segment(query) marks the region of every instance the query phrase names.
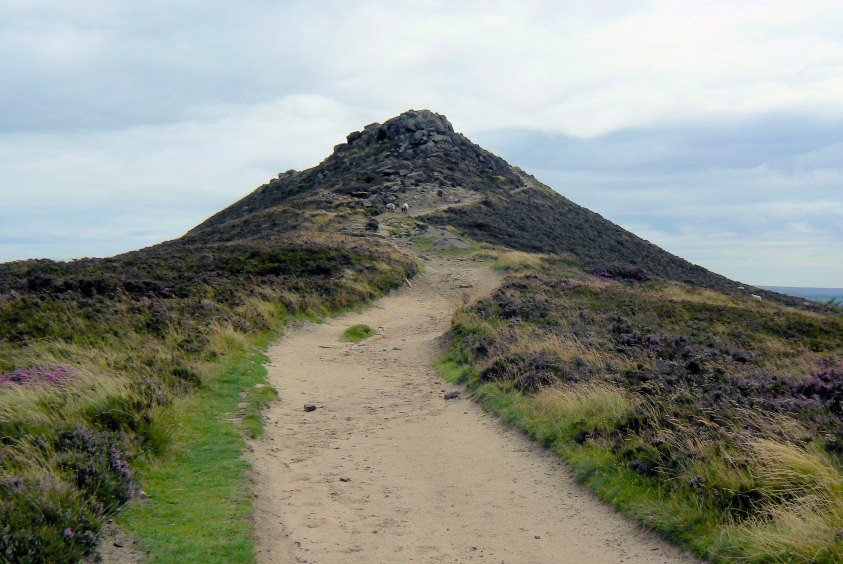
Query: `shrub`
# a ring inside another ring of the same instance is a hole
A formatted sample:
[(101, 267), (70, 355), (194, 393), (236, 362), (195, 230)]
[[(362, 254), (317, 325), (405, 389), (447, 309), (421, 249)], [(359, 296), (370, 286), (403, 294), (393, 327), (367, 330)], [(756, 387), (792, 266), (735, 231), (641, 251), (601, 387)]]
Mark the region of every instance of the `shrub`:
[(518, 390), (528, 392), (536, 392), (542, 388), (557, 383), (562, 379), (569, 380), (572, 374), (560, 359), (546, 353), (528, 354), (529, 355), (514, 354), (496, 358), (491, 365), (480, 373), (479, 378), (483, 381), (496, 381), (502, 384), (508, 383)]
[(3, 561), (26, 564), (31, 563), (76, 563), (93, 552), (103, 517), (102, 507), (86, 496), (77, 492), (49, 476), (43, 476), (39, 482), (29, 479), (15, 478), (0, 480), (0, 557)]
[(125, 454), (115, 436), (105, 432), (98, 432), (90, 428), (77, 427), (59, 432), (54, 449), (59, 453), (56, 463), (58, 469), (65, 479), (98, 503), (106, 513), (111, 513), (135, 495), (135, 482)]
[(23, 386), (60, 386), (69, 381), (73, 378), (73, 372), (71, 366), (63, 365), (48, 365), (36, 366), (26, 369), (18, 369), (6, 374), (0, 374), (0, 386), (15, 384)]

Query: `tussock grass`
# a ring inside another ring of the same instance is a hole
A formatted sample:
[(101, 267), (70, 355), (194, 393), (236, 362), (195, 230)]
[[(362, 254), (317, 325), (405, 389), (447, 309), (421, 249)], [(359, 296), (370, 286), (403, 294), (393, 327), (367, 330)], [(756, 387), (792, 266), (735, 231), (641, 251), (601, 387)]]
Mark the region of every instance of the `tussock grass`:
[(238, 331), (230, 324), (213, 323), (210, 328), (208, 338), (208, 345), (207, 350), (213, 357), (220, 356), (220, 357), (238, 353), (244, 351), (246, 346), (246, 337), (242, 332)]
[(780, 507), (764, 519), (756, 519), (742, 524), (726, 527), (715, 542), (711, 552), (713, 556), (724, 561), (753, 562), (805, 562), (829, 564), (843, 561), (843, 541), (839, 532), (843, 526), (843, 517), (839, 510), (829, 511), (824, 507), (804, 503), (799, 505)]
[(747, 470), (763, 498), (763, 511), (746, 521), (726, 526), (722, 532), (722, 538), (713, 548), (712, 553), (720, 557), (750, 562), (768, 561), (837, 562), (843, 560), (843, 540), (840, 533), (843, 528), (843, 473), (821, 450), (812, 445), (802, 446), (765, 439), (751, 443), (746, 462)]
[(749, 472), (756, 481), (760, 492), (771, 502), (789, 502), (793, 500), (802, 503), (808, 500), (813, 507), (831, 510), (836, 507), (843, 510), (843, 473), (833, 465), (825, 453), (813, 445), (807, 447), (766, 438), (753, 441), (749, 446), (748, 463)]
[(513, 270), (539, 267), (542, 263), (542, 255), (518, 251), (504, 251), (499, 254), (491, 267), (501, 270)]
[(611, 426), (632, 411), (633, 406), (629, 395), (615, 387), (600, 383), (589, 383), (576, 386), (568, 387), (544, 388), (535, 397), (535, 405), (542, 418), (551, 421), (559, 422), (565, 426), (583, 425), (593, 428)]
[(86, 413), (94, 406), (105, 404), (112, 398), (125, 399), (132, 396), (134, 389), (127, 378), (92, 374), (94, 373), (78, 371), (73, 382), (61, 388), (47, 387), (13, 387), (3, 390), (0, 406), (0, 421), (6, 422), (25, 421), (29, 425), (57, 428), (71, 424), (83, 424), (86, 419)]

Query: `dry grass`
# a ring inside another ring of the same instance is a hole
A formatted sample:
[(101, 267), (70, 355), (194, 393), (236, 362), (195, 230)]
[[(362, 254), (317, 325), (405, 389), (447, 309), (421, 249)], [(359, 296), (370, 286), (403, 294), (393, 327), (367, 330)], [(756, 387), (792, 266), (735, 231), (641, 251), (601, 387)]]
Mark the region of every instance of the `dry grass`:
[(246, 318), (253, 319), (268, 326), (276, 324), (281, 318), (283, 313), (279, 307), (281, 291), (268, 288), (256, 288), (251, 296), (245, 298), (242, 304), (236, 308), (237, 312)]
[(208, 347), (209, 352), (216, 356), (225, 356), (241, 352), (245, 349), (247, 342), (246, 336), (229, 324), (214, 322), (209, 329), (208, 338), (209, 342)]
[(519, 251), (502, 251), (497, 254), (497, 259), (491, 267), (502, 270), (516, 270), (526, 268), (536, 268), (542, 264), (542, 259), (544, 255), (541, 255)]
[(768, 519), (751, 521), (747, 523), (727, 528), (722, 533), (721, 544), (730, 547), (740, 547), (743, 555), (737, 555), (733, 549), (717, 549), (712, 552), (728, 561), (745, 562), (783, 562), (838, 563), (843, 561), (843, 540), (840, 533), (843, 528), (843, 516), (838, 508), (830, 513), (826, 508), (803, 505), (778, 507)]
[(60, 428), (70, 424), (83, 424), (85, 412), (95, 405), (101, 405), (111, 398), (129, 398), (133, 391), (131, 384), (125, 377), (109, 376), (75, 367), (74, 380), (63, 387), (39, 387), (7, 386), (2, 391), (2, 402), (0, 402), (0, 421), (25, 421), (33, 425), (46, 425), (53, 428)]
[(843, 475), (839, 469), (835, 467), (824, 453), (814, 446), (801, 446), (766, 438), (753, 441), (749, 446), (749, 467), (753, 478), (757, 481), (759, 490), (772, 502), (794, 500), (801, 503), (808, 502), (815, 507), (829, 510), (836, 509), (843, 512)]
[(662, 299), (676, 301), (683, 301), (716, 305), (734, 305), (737, 301), (729, 295), (724, 293), (704, 288), (669, 282), (659, 290), (659, 297)]
[(595, 427), (608, 425), (618, 420), (633, 410), (633, 404), (630, 397), (626, 393), (614, 386), (601, 383), (591, 383), (575, 386), (547, 388), (540, 391), (535, 397), (536, 407), (539, 413), (548, 420), (563, 422), (563, 424), (585, 423), (589, 426)]
[(768, 439), (761, 439), (751, 443), (747, 463), (748, 471), (765, 499), (765, 510), (751, 519), (728, 526), (722, 530), (721, 539), (713, 552), (730, 560), (752, 562), (839, 562), (843, 560), (843, 475), (820, 450), (812, 446), (800, 446)]

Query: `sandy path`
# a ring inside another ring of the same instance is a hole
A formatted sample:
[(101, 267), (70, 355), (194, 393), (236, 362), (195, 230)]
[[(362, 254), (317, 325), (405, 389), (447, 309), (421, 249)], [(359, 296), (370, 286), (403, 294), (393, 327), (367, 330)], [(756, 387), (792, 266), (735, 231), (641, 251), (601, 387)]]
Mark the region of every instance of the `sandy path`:
[[(471, 294), (484, 294), (498, 284), (498, 275), (474, 262), (434, 260), (412, 284), (383, 299), (361, 314), (352, 314), (318, 325), (306, 324), (291, 331), (271, 348), (270, 379), (282, 398), (268, 410), (267, 436), (256, 442), (249, 458), (255, 469), (257, 562), (600, 562), (689, 562), (676, 550), (636, 527), (574, 483), (569, 471), (552, 454), (503, 426), (468, 399), (444, 400), (443, 392), (459, 389), (439, 379), (429, 366), (437, 353), (437, 338), (447, 329), (453, 310)], [(363, 322), (379, 330), (379, 334), (356, 345), (337, 341), (346, 327)], [(319, 406), (313, 413), (302, 410), (305, 402)]]

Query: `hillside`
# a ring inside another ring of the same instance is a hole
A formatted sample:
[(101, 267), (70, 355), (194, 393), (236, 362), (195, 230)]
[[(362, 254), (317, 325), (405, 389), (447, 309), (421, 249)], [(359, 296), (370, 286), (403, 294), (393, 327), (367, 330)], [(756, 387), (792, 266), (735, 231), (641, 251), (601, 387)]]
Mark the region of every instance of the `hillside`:
[[(156, 482), (155, 466), (163, 461), (164, 482), (184, 492), (185, 478), (175, 475), (174, 457), (200, 445), (201, 468), (186, 473), (216, 476), (216, 482), (201, 484), (201, 511), (216, 518), (205, 521), (201, 530), (222, 547), (241, 546), (239, 554), (248, 555), (250, 532), (244, 511), (250, 501), (243, 486), (242, 433), (260, 433), (259, 405), (272, 397), (254, 387), (262, 384), (260, 358), (253, 353), (255, 343), (268, 338), (290, 319), (325, 315), (363, 304), (399, 285), (418, 270), (414, 260), (381, 243), (321, 233), (277, 233), (222, 242), (177, 240), (115, 257), (61, 262), (46, 260), (15, 261), (0, 266), (0, 562), (78, 562), (95, 549), (105, 526), (129, 501)], [(207, 454), (208, 443), (219, 449)]]
[(672, 282), (588, 274), (572, 259), (548, 258), (519, 266), (492, 295), (458, 311), (447, 337), (450, 347), (444, 370), (453, 380), (469, 385), (483, 405), (570, 461), (578, 476), (604, 499), (705, 558), (717, 562), (840, 562), (843, 557), (843, 410), (843, 315), (819, 315), (756, 299)]

